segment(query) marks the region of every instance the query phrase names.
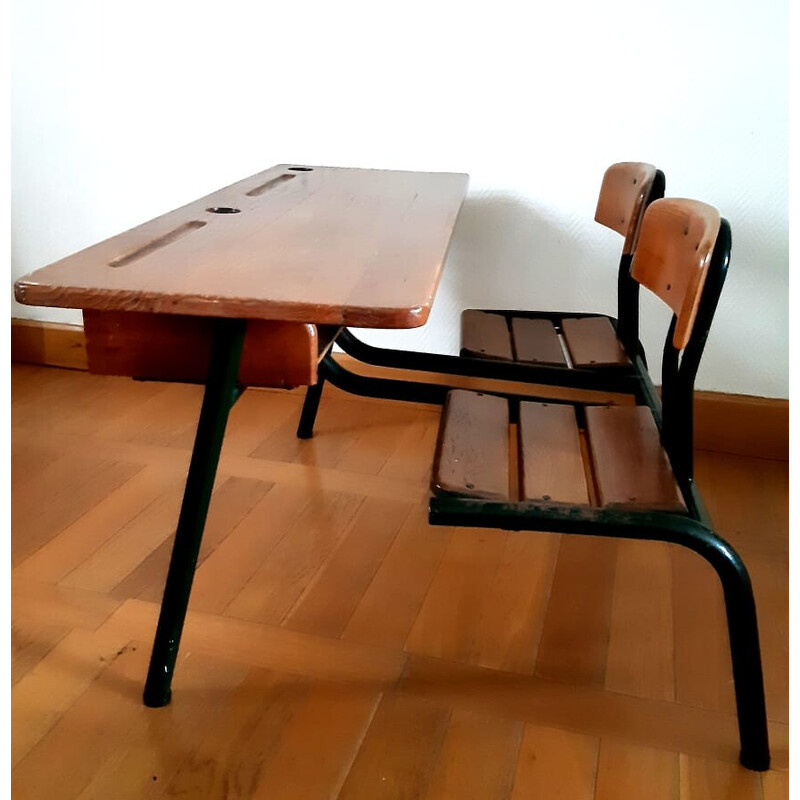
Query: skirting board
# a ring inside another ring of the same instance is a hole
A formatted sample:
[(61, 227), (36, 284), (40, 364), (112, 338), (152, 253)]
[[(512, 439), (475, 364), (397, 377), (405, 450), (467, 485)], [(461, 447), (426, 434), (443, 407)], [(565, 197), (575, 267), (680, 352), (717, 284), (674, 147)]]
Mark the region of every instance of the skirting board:
[[(789, 400), (709, 392), (695, 392), (695, 444), (698, 449), (783, 460), (789, 460)], [(87, 369), (85, 342), (81, 326), (11, 319), (11, 361), (76, 369)], [(485, 384), (473, 379), (460, 379), (361, 365), (348, 356), (340, 353), (335, 356), (342, 365), (364, 374), (377, 375), (386, 374), (398, 378), (447, 381), (467, 388)]]

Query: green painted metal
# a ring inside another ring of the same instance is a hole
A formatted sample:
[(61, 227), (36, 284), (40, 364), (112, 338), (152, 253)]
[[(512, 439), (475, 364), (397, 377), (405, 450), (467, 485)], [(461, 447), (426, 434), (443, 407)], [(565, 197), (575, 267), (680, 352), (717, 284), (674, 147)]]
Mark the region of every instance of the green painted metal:
[(151, 707), (159, 707), (170, 703), (171, 684), (201, 542), (229, 412), (242, 390), (236, 383), (247, 320), (220, 319), (215, 322), (215, 335), (204, 396), (170, 563), (144, 693), (144, 704)]

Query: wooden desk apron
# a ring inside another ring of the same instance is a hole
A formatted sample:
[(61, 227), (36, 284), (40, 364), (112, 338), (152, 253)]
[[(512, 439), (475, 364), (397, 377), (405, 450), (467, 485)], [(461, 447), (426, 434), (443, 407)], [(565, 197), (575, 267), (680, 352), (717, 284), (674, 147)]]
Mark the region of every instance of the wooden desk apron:
[(213, 193), (17, 280), (14, 296), (23, 304), (83, 309), (90, 372), (167, 380), (206, 381), (215, 317), (249, 319), (239, 373), (242, 385), (286, 387), (316, 383), (318, 361), (341, 326), (409, 329), (426, 323), (455, 223), (467, 189), (468, 175), (457, 174), (278, 165)]

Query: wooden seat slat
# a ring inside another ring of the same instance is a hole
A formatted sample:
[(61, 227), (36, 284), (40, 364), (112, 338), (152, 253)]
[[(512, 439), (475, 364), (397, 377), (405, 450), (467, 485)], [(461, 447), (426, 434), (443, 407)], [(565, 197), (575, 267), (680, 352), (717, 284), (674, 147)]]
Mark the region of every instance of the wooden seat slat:
[(532, 501), (587, 504), (589, 500), (579, 434), (574, 407), (569, 405), (532, 402), (521, 402), (520, 407), (519, 436), (520, 451), (521, 499)]
[(568, 366), (556, 330), (551, 320), (523, 317), (513, 317), (512, 322), (512, 332), (517, 361), (560, 366)]
[(595, 406), (586, 408), (587, 429), (590, 446), (591, 460), (598, 492), (600, 505), (632, 510), (686, 511), (667, 457), (662, 447), (658, 431), (649, 408), (642, 406)]
[(608, 318), (604, 317), (581, 317), (577, 318), (567, 318), (562, 321), (562, 328), (571, 359), (575, 367), (590, 367), (630, 366), (630, 361), (624, 351)]
[(456, 494), (460, 496), (501, 500), (509, 500), (509, 446), (508, 437), (509, 415), (508, 403), (504, 398), (463, 390), (454, 390), (449, 393), (442, 414), (439, 439), (433, 467), (432, 488), (435, 494)]
[(513, 354), (511, 343), (511, 337), (505, 317), (501, 315), (478, 310), (469, 309), (462, 312), (461, 321), (461, 356), (467, 356), (508, 360), (512, 360)]

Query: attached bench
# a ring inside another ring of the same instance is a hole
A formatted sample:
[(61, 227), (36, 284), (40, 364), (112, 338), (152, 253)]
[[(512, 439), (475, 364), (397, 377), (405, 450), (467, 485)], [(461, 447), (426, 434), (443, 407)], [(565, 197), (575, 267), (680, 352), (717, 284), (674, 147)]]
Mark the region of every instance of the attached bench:
[[(708, 561), (718, 573), (725, 595), (741, 744), (740, 763), (753, 770), (767, 770), (770, 760), (756, 612), (751, 584), (744, 564), (729, 544), (716, 535), (693, 482), (692, 403), (694, 380), (727, 270), (730, 251), (730, 228), (715, 209), (690, 200), (656, 200), (646, 211), (630, 276), (669, 305), (674, 313), (664, 345), (661, 402), (639, 356), (628, 365), (642, 385), (646, 404), (599, 406), (549, 400), (520, 400), (465, 390), (450, 390), (443, 410), (433, 470), (429, 518), (431, 524), (659, 540), (689, 547)], [(571, 333), (587, 324), (585, 320), (565, 320), (555, 334), (570, 356), (581, 351)], [(551, 332), (536, 324), (536, 336), (543, 335), (555, 353)], [(512, 335), (527, 327), (515, 319), (506, 328)], [(512, 354), (518, 357), (523, 348), (511, 338)], [(509, 446), (516, 434), (518, 447)]]
[(597, 222), (622, 235), (624, 242), (618, 270), (618, 310), (616, 319), (604, 315), (468, 309), (461, 313), (461, 356), (562, 368), (567, 370), (612, 368), (631, 370), (632, 364), (629, 354), (637, 354), (641, 349), (638, 339), (638, 284), (630, 276), (631, 260), (636, 247), (643, 217), (650, 204), (664, 195), (665, 176), (652, 165), (635, 162), (623, 162), (610, 166), (603, 178), (595, 216)]
[(462, 328), (461, 355), (559, 367), (593, 369), (609, 367), (632, 368), (632, 363), (618, 337), (616, 329), (610, 318), (598, 315), (545, 315), (534, 312), (504, 312), (469, 309), (462, 312), (461, 321)]
[(646, 406), (590, 406), (523, 401), (519, 403), (516, 458), (509, 461), (509, 440), (515, 430), (510, 425), (509, 401), (501, 397), (464, 390), (451, 390), (444, 409), (432, 487), (437, 495), (556, 504), (564, 504), (632, 511), (648, 510), (688, 512), (651, 413)]

